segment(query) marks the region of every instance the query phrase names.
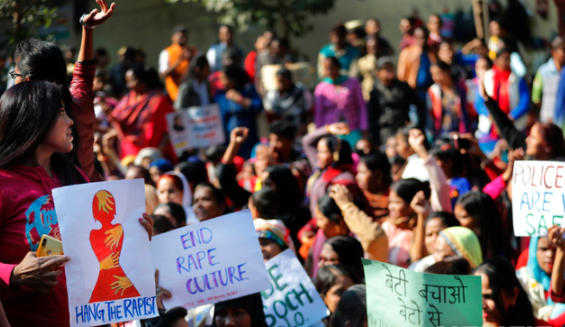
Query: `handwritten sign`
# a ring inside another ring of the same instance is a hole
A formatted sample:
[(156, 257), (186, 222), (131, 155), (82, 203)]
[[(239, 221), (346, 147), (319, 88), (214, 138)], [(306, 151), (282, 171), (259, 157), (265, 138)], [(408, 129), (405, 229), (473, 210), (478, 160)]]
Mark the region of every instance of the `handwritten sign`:
[(392, 265), (366, 259), (362, 259), (366, 278), (367, 292), (368, 321), (370, 327), (393, 326), (418, 326), (435, 327), (444, 326), (482, 326), (482, 304), (481, 281), (480, 276), (461, 276), (418, 273)]
[(169, 128), (170, 139), (177, 153), (181, 153), (185, 150), (197, 148), (202, 148), (225, 143), (225, 138), (219, 106), (216, 104), (202, 107), (194, 107), (171, 113), (166, 116)]
[(153, 263), (160, 273), (160, 287), (167, 289), (172, 292), (172, 298), (163, 300), (165, 307), (169, 308), (179, 306), (190, 308), (210, 303), (215, 303), (259, 292), (269, 288), (270, 283), (249, 209), (239, 212), (212, 219), (207, 221), (158, 235), (151, 241), (151, 249), (153, 256)]
[(149, 239), (146, 231), (139, 222), (145, 209), (143, 179), (83, 184), (53, 189), (53, 197), (60, 227), (64, 253), (72, 259), (65, 265), (71, 326), (97, 326), (118, 322), (149, 318), (158, 316), (155, 295), (154, 267), (151, 262)]
[(269, 327), (282, 326), (310, 326), (319, 321), (327, 316), (327, 308), (309, 277), (292, 251), (288, 249), (271, 259), (265, 263), (271, 281), (271, 285), (270, 289), (261, 292), (266, 320)]
[(512, 182), (512, 203), (514, 231), (516, 236), (542, 236), (547, 235), (548, 228), (555, 224), (561, 225), (565, 225), (565, 163), (561, 162), (547, 161), (515, 161)]

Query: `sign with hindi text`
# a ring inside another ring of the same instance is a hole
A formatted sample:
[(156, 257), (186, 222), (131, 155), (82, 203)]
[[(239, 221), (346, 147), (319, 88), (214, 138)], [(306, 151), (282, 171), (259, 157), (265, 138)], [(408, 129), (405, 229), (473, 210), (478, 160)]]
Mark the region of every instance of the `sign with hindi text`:
[(71, 326), (99, 326), (118, 322), (145, 319), (158, 316), (155, 293), (154, 269), (152, 264), (148, 234), (139, 221), (145, 210), (145, 194), (142, 179), (74, 185), (55, 189), (52, 193), (59, 222), (64, 253), (71, 258), (65, 267)]
[(556, 224), (561, 225), (565, 225), (565, 163), (552, 161), (515, 161), (512, 179), (512, 207), (514, 232), (516, 236), (542, 236), (547, 235), (548, 228)]
[(386, 326), (390, 327), (421, 326), (429, 327), (450, 326), (482, 326), (482, 305), (481, 278), (476, 276), (436, 275), (416, 272), (396, 266), (363, 258), (367, 289), (368, 322), (370, 327), (377, 327)]
[(270, 327), (281, 326), (310, 326), (319, 321), (327, 316), (327, 308), (309, 277), (291, 249), (287, 249), (265, 263), (271, 281), (271, 285), (270, 289), (261, 292), (267, 325)]
[(169, 129), (169, 136), (175, 150), (179, 154), (186, 150), (197, 148), (202, 148), (225, 143), (225, 138), (222, 120), (219, 107), (217, 104), (200, 107), (192, 107), (171, 113), (166, 116)]
[(249, 210), (244, 210), (181, 228), (155, 236), (151, 243), (151, 250), (153, 257), (153, 263), (159, 271), (159, 287), (169, 290), (173, 297), (163, 300), (166, 309), (179, 306), (191, 308), (210, 303), (215, 303), (263, 291), (271, 287), (251, 215)]

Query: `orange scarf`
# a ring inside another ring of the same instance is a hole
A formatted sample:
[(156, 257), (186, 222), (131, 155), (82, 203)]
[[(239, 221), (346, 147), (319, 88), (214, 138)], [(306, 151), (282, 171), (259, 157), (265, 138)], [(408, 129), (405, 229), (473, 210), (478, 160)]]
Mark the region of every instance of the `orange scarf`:
[[(181, 82), (183, 75), (187, 72), (190, 62), (189, 60), (183, 60), (179, 66), (169, 75), (165, 79), (165, 83), (166, 89), (172, 101), (176, 100), (178, 93), (178, 88)], [(165, 49), (167, 51), (169, 58), (169, 64), (171, 65), (177, 62), (182, 54), (183, 50), (181, 46), (174, 44)], [(189, 51), (193, 51), (189, 47)]]

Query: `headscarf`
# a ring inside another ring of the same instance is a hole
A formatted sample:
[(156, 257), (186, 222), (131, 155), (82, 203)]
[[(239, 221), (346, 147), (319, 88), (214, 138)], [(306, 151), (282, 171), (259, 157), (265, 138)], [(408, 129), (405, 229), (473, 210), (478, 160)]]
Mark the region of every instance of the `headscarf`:
[(172, 171), (174, 168), (170, 161), (166, 159), (157, 159), (159, 160), (153, 161), (150, 165), (150, 167), (152, 167), (156, 166), (160, 171), (164, 173), (167, 172)]
[(288, 228), (286, 228), (281, 220), (267, 220), (258, 218), (253, 221), (258, 238), (264, 238), (273, 241), (279, 245), (283, 250), (289, 247), (292, 242)]
[(134, 163), (137, 166), (141, 166), (144, 158), (149, 157), (151, 158), (151, 162), (153, 162), (163, 158), (160, 150), (156, 148), (148, 147), (140, 150), (135, 158)]
[(183, 194), (182, 205), (185, 211), (187, 218), (187, 225), (192, 225), (200, 222), (199, 221), (196, 216), (191, 205), (192, 205), (192, 193), (190, 187), (186, 178), (183, 174), (173, 171), (169, 171), (163, 175), (168, 175), (177, 176), (181, 180), (183, 187)]
[(236, 308), (243, 309), (247, 311), (251, 317), (251, 327), (267, 327), (266, 318), (263, 310), (263, 305), (260, 293), (253, 294), (238, 298), (217, 303), (214, 308), (214, 317), (212, 327), (217, 327), (215, 320), (216, 316), (218, 312), (224, 309), (232, 308)]
[(438, 233), (444, 238), (451, 248), (456, 254), (465, 258), (470, 264), (473, 269), (477, 268), (483, 262), (481, 247), (479, 240), (475, 233), (466, 227), (457, 226), (446, 228)]

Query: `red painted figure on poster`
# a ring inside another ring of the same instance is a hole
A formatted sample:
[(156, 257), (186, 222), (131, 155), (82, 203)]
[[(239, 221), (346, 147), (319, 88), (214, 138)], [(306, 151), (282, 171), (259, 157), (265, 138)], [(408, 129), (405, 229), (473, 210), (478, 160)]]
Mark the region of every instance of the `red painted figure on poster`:
[(107, 301), (140, 296), (133, 284), (123, 271), (120, 265), (119, 260), (124, 238), (124, 231), (121, 224), (112, 224), (116, 211), (116, 204), (113, 195), (107, 191), (102, 190), (96, 193), (93, 200), (92, 207), (94, 219), (102, 224), (101, 228), (97, 230), (92, 230), (90, 234), (90, 242), (94, 252), (100, 264), (100, 270), (98, 278), (89, 303)]

